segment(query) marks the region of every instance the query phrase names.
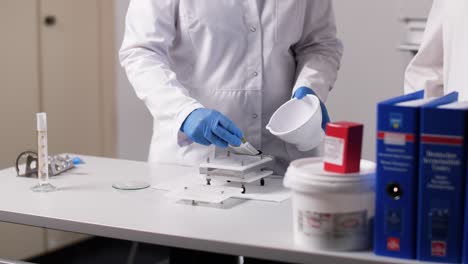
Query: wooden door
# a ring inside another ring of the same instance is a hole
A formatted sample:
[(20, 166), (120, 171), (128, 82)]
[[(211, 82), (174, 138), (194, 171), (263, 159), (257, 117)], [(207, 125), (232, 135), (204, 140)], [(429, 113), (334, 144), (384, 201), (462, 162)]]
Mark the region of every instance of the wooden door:
[(83, 0), (40, 0), (40, 14), (44, 21), (52, 21), (53, 23), (43, 24), (40, 41), (42, 78), (41, 87), (41, 105), (43, 110), (48, 113), (49, 123), (49, 148), (51, 153), (69, 152), (94, 155), (112, 155), (109, 151), (109, 145), (114, 143), (108, 139), (113, 139), (114, 129), (108, 127), (113, 118), (114, 113), (106, 108), (109, 101), (114, 101), (105, 86), (107, 79), (104, 79), (107, 69), (102, 66), (108, 62), (103, 59), (104, 48), (102, 44), (104, 36), (109, 36), (108, 32), (103, 32), (103, 21), (100, 14), (104, 2), (111, 3), (111, 1)]

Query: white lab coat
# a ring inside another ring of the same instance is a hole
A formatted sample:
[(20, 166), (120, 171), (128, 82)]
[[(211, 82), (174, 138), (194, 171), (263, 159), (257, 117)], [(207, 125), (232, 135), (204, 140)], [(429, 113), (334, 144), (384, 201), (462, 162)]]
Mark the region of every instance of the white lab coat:
[(464, 0), (434, 0), (433, 6), (430, 14), (420, 50), (410, 63), (406, 71), (405, 80), (405, 93), (409, 93), (424, 88), (428, 96), (439, 96), (454, 91), (459, 91), (459, 100), (468, 100), (468, 1)]
[(299, 152), (294, 146), (286, 144), (269, 133), (265, 127), (274, 111), (291, 97), (294, 89), (303, 86), (311, 87), (324, 102), (336, 79), (342, 53), (342, 46), (336, 35), (336, 29), (331, 1), (326, 0), (132, 0), (128, 9), (125, 35), (120, 54), (120, 60), (138, 97), (143, 100), (154, 118), (154, 129), (150, 150), (149, 161), (194, 165), (205, 159), (215, 148), (192, 143), (179, 129), (184, 120), (194, 109), (202, 107), (216, 109), (230, 118), (243, 132), (246, 139), (265, 153), (279, 157), (278, 162), (286, 166), (290, 160), (313, 154)]

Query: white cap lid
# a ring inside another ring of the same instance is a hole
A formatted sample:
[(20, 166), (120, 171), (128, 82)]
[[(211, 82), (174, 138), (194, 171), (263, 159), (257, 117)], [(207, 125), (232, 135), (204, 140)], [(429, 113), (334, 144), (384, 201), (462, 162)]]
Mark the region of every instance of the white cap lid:
[(360, 168), (362, 169), (357, 173), (342, 174), (329, 172), (323, 170), (323, 158), (319, 157), (314, 158), (305, 158), (293, 161), (288, 168), (284, 180), (285, 187), (290, 188), (296, 191), (307, 192), (348, 192), (373, 191), (375, 182), (375, 172), (376, 166), (374, 162), (365, 160), (361, 160)]
[(40, 131), (47, 131), (47, 117), (46, 113), (42, 112), (43, 113), (38, 113), (36, 114), (37, 118), (37, 130)]

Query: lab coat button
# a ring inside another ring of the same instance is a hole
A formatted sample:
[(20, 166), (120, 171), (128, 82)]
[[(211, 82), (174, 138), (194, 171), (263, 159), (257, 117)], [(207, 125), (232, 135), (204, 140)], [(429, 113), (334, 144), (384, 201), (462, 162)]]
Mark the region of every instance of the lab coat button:
[(259, 116), (257, 114), (253, 114), (252, 117), (253, 118), (255, 119)]
[(251, 74), (255, 77), (258, 76), (258, 72), (254, 72)]
[(256, 32), (256, 27), (252, 26), (251, 28), (250, 26), (250, 31), (252, 32)]

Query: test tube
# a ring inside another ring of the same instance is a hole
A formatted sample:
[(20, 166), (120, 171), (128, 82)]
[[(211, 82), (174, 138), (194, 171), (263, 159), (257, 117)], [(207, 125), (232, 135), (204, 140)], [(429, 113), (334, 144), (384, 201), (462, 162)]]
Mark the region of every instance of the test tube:
[(47, 117), (46, 113), (37, 113), (37, 131), (38, 153), (38, 179), (39, 183), (31, 188), (36, 192), (48, 192), (55, 191), (56, 187), (49, 183), (48, 155), (47, 129)]

